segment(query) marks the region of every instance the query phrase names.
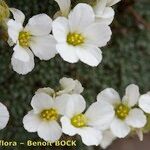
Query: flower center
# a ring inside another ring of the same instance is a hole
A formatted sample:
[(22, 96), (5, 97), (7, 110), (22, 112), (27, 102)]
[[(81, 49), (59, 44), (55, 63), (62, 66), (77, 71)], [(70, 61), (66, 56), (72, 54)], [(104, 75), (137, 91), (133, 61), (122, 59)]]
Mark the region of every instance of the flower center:
[(83, 44), (85, 39), (81, 34), (75, 33), (69, 33), (67, 36), (67, 43), (71, 45), (76, 46)]
[(72, 125), (78, 128), (85, 127), (87, 123), (87, 117), (86, 119), (85, 115), (81, 114), (77, 114), (79, 115), (74, 115), (76, 116), (72, 117), (71, 122)]
[(44, 121), (48, 121), (57, 120), (58, 118), (58, 114), (56, 109), (52, 108), (44, 110), (43, 110), (40, 115), (40, 116)]
[(19, 34), (19, 45), (23, 47), (29, 47), (30, 42), (31, 38), (31, 37), (30, 33), (25, 31), (21, 31)]
[(119, 104), (116, 108), (115, 111), (116, 115), (119, 119), (124, 120), (128, 115), (129, 111), (129, 107), (123, 104)]

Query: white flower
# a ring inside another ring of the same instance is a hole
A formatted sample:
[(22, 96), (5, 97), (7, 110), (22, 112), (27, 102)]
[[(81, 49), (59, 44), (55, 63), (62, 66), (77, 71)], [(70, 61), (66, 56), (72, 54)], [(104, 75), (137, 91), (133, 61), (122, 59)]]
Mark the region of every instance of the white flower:
[(97, 102), (92, 104), (85, 113), (83, 113), (85, 109), (86, 105), (84, 98), (80, 95), (75, 94), (71, 95), (69, 95), (65, 94), (64, 97), (67, 101), (68, 98), (68, 102), (65, 111), (65, 115), (61, 118), (62, 128), (63, 133), (64, 133), (70, 136), (73, 136), (77, 134), (81, 136), (83, 143), (88, 146), (93, 145), (99, 145), (102, 139), (102, 131), (100, 130), (104, 130), (108, 127), (114, 116), (114, 114), (112, 106), (106, 102)]
[(139, 107), (145, 112), (149, 114), (150, 112), (150, 92), (147, 93), (142, 95), (141, 95), (139, 99)]
[(81, 84), (78, 80), (74, 80), (71, 78), (67, 78), (65, 77), (59, 80), (61, 81), (59, 82), (61, 86), (61, 90), (56, 93), (56, 95), (60, 95), (65, 93), (72, 94), (79, 94), (83, 92), (83, 88)]
[(101, 141), (100, 146), (104, 149), (105, 149), (112, 144), (112, 143), (116, 138), (110, 130), (106, 130), (104, 131), (103, 132), (103, 137)]
[(48, 95), (53, 97), (54, 96), (56, 95), (54, 90), (52, 88), (48, 87), (43, 87), (45, 88), (40, 88), (35, 92), (38, 93), (44, 93), (48, 94)]
[(111, 37), (111, 31), (109, 26), (100, 23), (96, 23), (95, 20), (95, 16), (92, 7), (86, 4), (79, 3), (72, 11), (71, 11), (68, 17), (68, 19), (64, 17), (58, 17), (53, 23), (53, 34), (57, 42), (56, 48), (58, 52), (64, 60), (71, 63), (75, 63), (79, 61), (80, 60), (85, 63), (91, 66), (96, 66), (101, 62), (102, 58), (101, 50), (97, 47), (100, 47), (105, 46), (110, 39)]
[(112, 22), (114, 18), (115, 13), (111, 6), (115, 4), (121, 0), (97, 0), (97, 2), (93, 9), (94, 9), (95, 14), (96, 16), (96, 20), (99, 22), (104, 23), (110, 25)]
[(9, 120), (9, 113), (6, 107), (6, 106), (1, 103), (0, 104), (0, 130), (6, 127), (7, 124)]
[(8, 32), (9, 36), (15, 44), (14, 51), (11, 62), (14, 70), (18, 73), (21, 74), (26, 74), (31, 71), (34, 67), (34, 55), (41, 59), (42, 60), (48, 60), (52, 58), (57, 54), (56, 50), (55, 45), (56, 47), (56, 42), (52, 35), (50, 35), (52, 21), (50, 17), (45, 14), (41, 14), (34, 16), (29, 20), (28, 24), (24, 27), (23, 26), (24, 21), (25, 19), (25, 15), (19, 10), (12, 8), (10, 9), (13, 15), (14, 19), (10, 19), (7, 24), (8, 26)]
[(60, 8), (60, 12), (59, 10), (54, 16), (54, 18), (58, 18), (56, 17), (61, 16), (67, 17), (70, 11), (71, 5), (71, 1), (69, 0), (55, 0), (58, 4)]
[[(120, 1), (121, 0), (97, 0), (96, 4), (93, 8), (94, 12), (95, 12), (96, 20), (99, 22), (104, 23), (110, 25), (112, 22), (114, 18), (115, 13), (111, 6), (112, 6)], [(68, 15), (70, 11), (71, 5), (71, 1), (69, 0), (55, 0), (58, 4), (60, 8), (60, 12), (59, 10), (54, 16), (54, 18), (58, 18), (56, 17), (60, 16), (68, 17)]]
[[(150, 114), (150, 92), (147, 93), (140, 96), (138, 106), (139, 104), (139, 106), (145, 113)], [(141, 142), (142, 140), (143, 142), (143, 133), (142, 129), (137, 129), (136, 132)]]
[(107, 0), (107, 6), (112, 6), (121, 1), (122, 0)]
[(145, 126), (146, 122), (147, 122), (146, 117), (141, 109), (137, 108), (136, 107), (137, 104), (139, 99), (140, 94), (139, 93), (139, 89), (137, 85), (131, 84), (126, 89), (126, 93), (122, 100), (122, 102), (119, 95), (114, 89), (110, 88), (108, 88), (104, 90), (100, 93), (99, 94), (97, 98), (98, 101), (106, 101), (110, 103), (114, 108), (115, 113), (115, 117), (112, 122), (110, 126), (110, 128), (113, 134), (118, 137), (121, 138), (123, 138), (129, 134), (132, 128), (136, 129), (137, 128), (141, 128)]
[(41, 93), (36, 93), (34, 97), (32, 98), (31, 105), (33, 109), (34, 110), (29, 111), (28, 113), (23, 119), (24, 128), (29, 132), (37, 132), (40, 138), (44, 139), (46, 141), (54, 142), (60, 138), (62, 134), (62, 130), (61, 127), (58, 122), (61, 114), (64, 114), (65, 109), (67, 101), (67, 100), (63, 98), (63, 94), (62, 96), (59, 96), (54, 99), (52, 97), (45, 93), (39, 92)]
[(74, 80), (71, 78), (62, 77), (64, 78), (60, 79), (59, 84), (60, 82), (61, 89), (59, 91), (55, 91), (55, 90), (48, 87), (44, 88), (41, 88), (36, 91), (39, 92), (43, 92), (49, 94), (51, 96), (56, 96), (61, 95), (66, 93), (67, 94), (78, 94), (82, 93), (84, 88), (83, 88), (81, 84), (78, 80)]
[(96, 17), (96, 21), (99, 22), (104, 23), (110, 25), (112, 22), (114, 18), (115, 13), (113, 9), (111, 7), (107, 6), (107, 0), (97, 0), (97, 3), (95, 7), (94, 6), (94, 10)]

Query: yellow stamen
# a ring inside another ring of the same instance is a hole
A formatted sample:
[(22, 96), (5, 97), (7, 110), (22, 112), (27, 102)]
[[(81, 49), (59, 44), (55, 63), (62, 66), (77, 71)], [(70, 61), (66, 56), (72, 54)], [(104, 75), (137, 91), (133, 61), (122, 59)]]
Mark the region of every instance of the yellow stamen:
[(59, 119), (58, 118), (58, 114), (56, 109), (52, 108), (44, 110), (43, 110), (40, 115), (41, 119), (45, 121), (50, 121)]
[(31, 37), (30, 33), (25, 31), (21, 31), (19, 34), (19, 45), (26, 48), (27, 47), (29, 47), (30, 43)]
[(71, 45), (76, 46), (83, 44), (85, 39), (81, 34), (75, 33), (69, 33), (67, 36), (67, 43)]
[(84, 116), (86, 115), (80, 114), (76, 115), (75, 116), (71, 118), (71, 124), (76, 127), (78, 128), (85, 127), (87, 123), (87, 118)]
[(116, 115), (119, 119), (124, 120), (128, 115), (130, 109), (129, 108), (129, 107), (123, 104), (119, 104), (116, 108), (115, 111)]

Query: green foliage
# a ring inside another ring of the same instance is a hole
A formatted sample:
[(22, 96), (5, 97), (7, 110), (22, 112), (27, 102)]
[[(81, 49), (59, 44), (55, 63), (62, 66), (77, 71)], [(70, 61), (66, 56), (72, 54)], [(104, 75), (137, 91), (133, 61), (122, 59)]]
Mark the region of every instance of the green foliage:
[[(76, 64), (70, 64), (62, 60), (58, 54), (54, 59), (47, 61), (39, 61), (39, 59), (35, 58), (36, 62), (36, 66), (34, 70), (26, 76), (19, 75), (13, 71), (10, 62), (13, 51), (6, 43), (0, 42), (0, 99), (8, 108), (10, 112), (11, 117), (8, 125), (5, 129), (0, 132), (0, 139), (21, 141), (25, 141), (29, 139), (41, 140), (35, 134), (26, 132), (23, 127), (22, 120), (23, 116), (31, 109), (30, 104), (31, 99), (35, 91), (39, 88), (48, 86), (53, 88), (58, 85), (59, 79), (65, 76), (67, 77), (71, 77), (75, 79), (79, 79), (85, 88), (85, 91), (82, 93), (87, 101), (88, 105), (96, 100), (96, 95), (102, 90), (107, 87), (111, 87), (117, 90), (123, 95), (125, 87), (129, 84), (134, 83), (139, 85), (142, 93), (150, 90), (150, 45), (149, 43), (150, 39), (150, 35), (143, 25), (134, 19), (123, 2), (117, 5), (116, 12), (116, 17), (113, 23), (112, 28), (113, 35), (110, 43), (106, 47), (102, 48), (103, 54), (103, 61), (98, 67), (94, 68), (88, 66), (80, 62)], [(23, 11), (26, 15), (27, 19), (33, 15), (44, 12), (51, 16), (55, 13), (58, 8), (57, 4), (52, 0), (45, 0), (41, 1), (37, 0), (16, 0), (14, 1), (8, 0), (9, 7), (15, 7)], [(132, 5), (133, 9), (135, 9), (147, 22), (149, 18), (149, 11), (148, 4), (149, 0), (141, 0)], [(88, 149), (79, 141), (79, 147), (73, 149), (85, 150)], [(24, 147), (18, 148), (13, 148), (14, 150), (23, 149), (28, 149)], [(47, 149), (45, 148), (39, 148), (40, 149)], [(32, 148), (37, 150), (38, 148)]]

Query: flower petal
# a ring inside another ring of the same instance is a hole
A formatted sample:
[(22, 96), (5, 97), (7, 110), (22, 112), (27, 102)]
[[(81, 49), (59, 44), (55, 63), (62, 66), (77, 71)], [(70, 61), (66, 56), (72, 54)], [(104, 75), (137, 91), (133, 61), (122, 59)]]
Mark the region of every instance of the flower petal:
[(139, 91), (139, 87), (138, 86), (134, 84), (129, 84), (131, 85), (127, 86), (125, 96), (123, 98), (123, 103), (124, 103), (131, 107), (137, 104), (137, 103), (139, 99), (140, 94)]
[(77, 54), (80, 60), (86, 64), (87, 64), (93, 67), (97, 66), (101, 61), (102, 59), (102, 53), (100, 49), (94, 46), (90, 45), (85, 45), (82, 47), (78, 47), (76, 51), (77, 51)]
[(11, 39), (14, 43), (17, 43), (18, 39), (19, 33), (23, 28), (22, 24), (17, 22), (12, 19), (11, 19), (7, 22), (8, 30), (8, 34)]
[(52, 26), (53, 34), (55, 38), (58, 42), (66, 42), (68, 33), (69, 33), (69, 24), (67, 19), (63, 17), (58, 17), (55, 21), (54, 19)]
[(115, 13), (113, 9), (110, 7), (106, 7), (104, 10), (102, 15), (100, 15), (96, 14), (96, 22), (103, 24), (110, 25), (112, 22), (114, 18)]
[(144, 112), (149, 113), (150, 113), (150, 94), (143, 94), (145, 95), (141, 95), (139, 99), (139, 106)]
[(41, 124), (38, 129), (38, 133), (39, 137), (45, 140), (46, 141), (52, 142), (52, 143), (60, 139), (60, 138), (62, 134), (62, 130), (59, 124), (55, 121), (51, 121), (49, 122), (45, 122), (41, 123)]
[(60, 8), (62, 15), (63, 16), (67, 16), (69, 13), (71, 5), (71, 1), (69, 0), (63, 0), (65, 1), (61, 0), (55, 0), (58, 4)]
[(31, 106), (32, 106), (35, 112), (40, 113), (42, 110), (51, 108), (53, 104), (53, 100), (52, 97), (45, 93), (36, 93), (33, 97), (31, 102)]
[(31, 51), (27, 48), (26, 49), (22, 47), (17, 44), (14, 48), (13, 51), (14, 49), (14, 55), (13, 53), (14, 57), (15, 58), (19, 60), (24, 62), (28, 62), (30, 58), (29, 53), (27, 52)]
[(27, 51), (29, 55), (29, 61), (25, 61), (25, 62), (15, 58), (14, 55), (12, 56), (11, 63), (14, 71), (18, 72), (17, 73), (25, 75), (26, 74), (32, 71), (34, 67), (35, 63), (34, 65), (34, 57), (31, 51), (29, 50), (27, 50)]
[(88, 120), (88, 125), (91, 126), (95, 127), (101, 130), (105, 130), (109, 128), (110, 124), (112, 121), (114, 117), (115, 113), (113, 108), (112, 105), (109, 104), (109, 103), (102, 101), (98, 102), (96, 102), (91, 105), (88, 109), (85, 114), (89, 121)]
[(55, 110), (58, 110), (59, 114), (64, 115), (65, 114), (68, 102), (70, 99), (69, 98), (70, 96), (64, 94), (60, 96), (57, 96), (55, 100), (54, 99), (54, 103), (53, 107), (57, 109)]
[(52, 95), (56, 92), (54, 90), (48, 87), (44, 87), (46, 88), (40, 88), (35, 92), (38, 93), (45, 93), (51, 96), (54, 96)]
[(84, 88), (83, 88), (81, 83), (77, 80), (75, 80), (75, 86), (71, 93), (74, 94), (79, 94), (83, 92)]
[(60, 122), (61, 120), (62, 129), (63, 133), (64, 133), (70, 136), (74, 136), (77, 132), (77, 128), (74, 127), (71, 123), (69, 118), (65, 116), (63, 116), (62, 118), (61, 116)]
[(113, 18), (114, 16), (114, 10), (110, 7), (106, 7), (104, 10), (102, 17), (103, 18), (107, 18), (105, 19), (109, 18)]
[(9, 120), (9, 113), (6, 107), (6, 106), (1, 103), (0, 104), (0, 129), (1, 129), (5, 128)]
[(53, 36), (52, 35), (49, 35), (45, 36), (36, 36), (32, 37), (31, 41), (32, 40), (32, 42), (30, 44), (30, 46), (35, 55), (36, 56), (42, 60), (48, 60), (52, 58), (57, 54), (56, 47), (56, 42)]
[(58, 44), (57, 43), (56, 48), (61, 57), (66, 61), (70, 63), (74, 63), (78, 62), (79, 59), (76, 53), (76, 48), (74, 46), (68, 45), (67, 43), (65, 44)]
[(27, 115), (24, 116), (23, 121), (24, 128), (29, 132), (36, 132), (41, 123), (41, 121), (38, 115), (33, 113), (35, 112), (32, 110), (33, 111), (29, 111)]
[(102, 139), (102, 135), (101, 131), (94, 128), (88, 127), (83, 127), (78, 134), (80, 135), (84, 144), (88, 146), (96, 145), (97, 147), (99, 145)]
[(112, 133), (110, 130), (107, 130), (103, 132), (103, 137), (101, 141), (100, 146), (104, 149), (106, 149), (109, 145), (113, 144), (112, 143), (116, 138)]
[(99, 93), (97, 97), (97, 101), (104, 101), (108, 102), (113, 105), (119, 104), (121, 102), (120, 97), (118, 93), (118, 91), (117, 93), (114, 89), (110, 88), (106, 88), (106, 89)]
[(65, 94), (63, 93), (68, 93), (72, 92), (72, 91), (75, 87), (75, 81), (71, 78), (67, 78), (65, 77), (61, 79), (60, 80), (59, 82), (61, 86), (61, 90), (57, 92), (58, 95)]
[(112, 6), (122, 0), (107, 0), (107, 6)]
[(143, 130), (144, 129), (140, 128), (135, 130), (138, 137), (140, 141), (143, 141)]
[(10, 8), (10, 12), (11, 11), (16, 22), (23, 24), (25, 19), (25, 16), (23, 12), (19, 10), (14, 8)]
[(119, 138), (123, 138), (127, 136), (130, 132), (131, 129), (130, 128), (125, 122), (119, 119), (115, 118), (111, 124), (110, 128), (113, 134), (114, 135)]
[(145, 126), (146, 122), (147, 122), (146, 117), (141, 109), (135, 108), (131, 110), (130, 111), (126, 119), (126, 123), (130, 126), (136, 128), (141, 128)]
[(111, 30), (109, 26), (105, 24), (99, 23), (95, 22), (97, 23), (94, 23), (87, 27), (84, 31), (84, 36), (86, 37), (86, 41), (85, 42), (92, 45), (97, 45), (95, 46), (101, 47), (105, 46), (110, 39), (111, 38), (111, 34), (112, 34)]
[(26, 27), (25, 26), (25, 30), (29, 31), (31, 34), (31, 35), (40, 36), (48, 35), (51, 31), (52, 25), (52, 20), (48, 15), (44, 14), (39, 14), (37, 15), (36, 15), (31, 18), (30, 19)]
[(3, 117), (1, 116), (5, 117), (9, 117), (9, 113), (7, 107), (3, 104), (0, 102), (0, 117)]
[(102, 134), (101, 131), (90, 127), (77, 128), (72, 125), (69, 118), (68, 118), (64, 116), (64, 117), (61, 118), (62, 129), (63, 133), (68, 134), (66, 135), (74, 136), (75, 134), (79, 134), (81, 136), (83, 143), (87, 145), (87, 146), (94, 145), (99, 145), (100, 142), (102, 138)]
[(75, 6), (71, 13), (69, 15), (69, 23), (71, 31), (72, 32), (78, 32), (76, 31), (81, 32), (85, 29), (85, 27), (89, 25), (95, 21), (95, 15), (93, 10), (91, 6), (87, 4), (79, 3), (79, 4)]
[(5, 128), (8, 122), (9, 118), (8, 116), (6, 117), (7, 116), (2, 116), (0, 119), (0, 130)]
[(97, 2), (95, 6), (94, 5), (94, 10), (95, 14), (101, 16), (103, 14), (105, 7), (106, 9), (107, 0), (97, 0)]
[(60, 79), (59, 84), (60, 82), (61, 88), (63, 90), (58, 91), (57, 94), (58, 95), (65, 94), (63, 93), (74, 94), (79, 94), (83, 92), (83, 88), (81, 84), (78, 80), (74, 80), (71, 78), (62, 77), (64, 78)]
[(86, 103), (84, 99), (81, 95), (77, 94), (70, 94), (72, 95), (66, 94), (64, 94), (59, 97), (63, 100), (67, 99), (65, 100), (69, 101), (67, 102), (65, 111), (64, 115), (65, 115), (69, 117), (73, 117), (73, 116), (81, 113), (85, 110), (86, 106)]

